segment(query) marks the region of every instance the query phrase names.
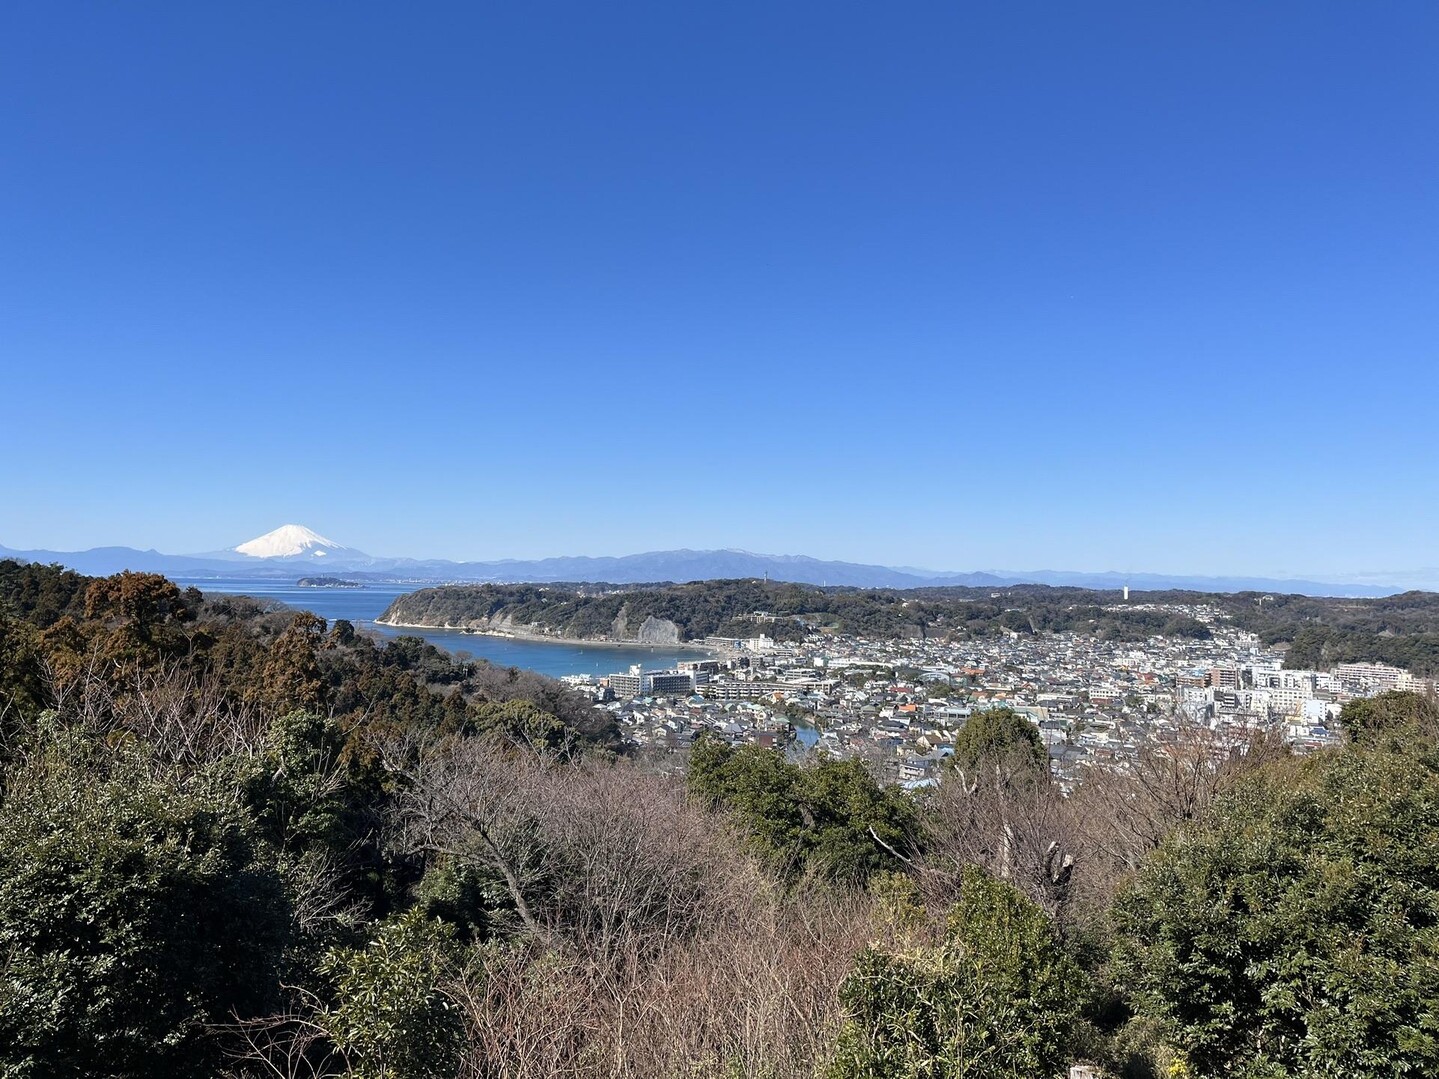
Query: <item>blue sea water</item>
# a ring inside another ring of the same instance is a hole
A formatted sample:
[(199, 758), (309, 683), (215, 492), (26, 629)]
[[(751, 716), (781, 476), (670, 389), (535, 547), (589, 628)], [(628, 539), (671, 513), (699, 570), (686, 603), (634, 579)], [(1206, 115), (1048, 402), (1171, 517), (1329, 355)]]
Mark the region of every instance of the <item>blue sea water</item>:
[(560, 642), (535, 642), (442, 630), (398, 629), (376, 625), (374, 621), (396, 597), (415, 590), (421, 586), (371, 585), (361, 588), (301, 588), (292, 582), (235, 578), (219, 579), (176, 578), (181, 587), (192, 585), (204, 592), (239, 595), (280, 602), (299, 610), (308, 610), (328, 620), (347, 619), (357, 627), (388, 637), (403, 635), (420, 636), (452, 654), (486, 660), (500, 666), (525, 668), (553, 677), (574, 674), (603, 675), (627, 670), (632, 664), (641, 664), (647, 669), (665, 669), (682, 660), (700, 658), (696, 651), (634, 646), (586, 646)]

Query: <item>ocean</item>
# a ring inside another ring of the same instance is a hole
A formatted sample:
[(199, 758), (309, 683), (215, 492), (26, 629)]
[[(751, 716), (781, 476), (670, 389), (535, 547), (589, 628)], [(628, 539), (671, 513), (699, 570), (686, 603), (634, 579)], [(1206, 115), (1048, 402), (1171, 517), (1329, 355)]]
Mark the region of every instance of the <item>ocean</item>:
[(193, 586), (207, 593), (234, 594), (281, 602), (296, 609), (310, 611), (329, 621), (345, 618), (358, 627), (386, 637), (419, 636), (458, 657), (484, 659), (498, 666), (524, 668), (553, 677), (577, 674), (599, 676), (624, 671), (638, 663), (648, 670), (671, 668), (678, 662), (702, 657), (700, 652), (638, 646), (588, 646), (559, 642), (536, 642), (443, 630), (399, 629), (376, 625), (374, 621), (396, 597), (415, 590), (421, 586), (369, 585), (363, 588), (301, 588), (290, 582), (233, 578), (213, 579), (175, 578), (181, 587)]

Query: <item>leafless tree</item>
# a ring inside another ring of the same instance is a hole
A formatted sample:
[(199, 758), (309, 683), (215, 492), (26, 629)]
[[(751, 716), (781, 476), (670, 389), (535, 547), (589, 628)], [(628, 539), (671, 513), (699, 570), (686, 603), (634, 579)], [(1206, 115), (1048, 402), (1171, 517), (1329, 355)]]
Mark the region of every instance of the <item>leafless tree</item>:
[(296, 987), (287, 987), (292, 996), (291, 1004), (279, 1013), (213, 1025), (208, 1033), (223, 1044), (229, 1064), (224, 1073), (225, 1079), (334, 1079), (351, 1074), (350, 1062), (332, 1040), (329, 1031), (322, 1022), (323, 1004), (313, 993)]
[(545, 853), (536, 841), (539, 828), (538, 778), (543, 765), (536, 756), (515, 751), (492, 739), (452, 737), (430, 738), (413, 734), (377, 744), (385, 769), (398, 781), (393, 823), (404, 849), (489, 868), (502, 878), (517, 915), (526, 930), (536, 938), (548, 938), (548, 930), (532, 911), (529, 901), (546, 875)]
[(79, 668), (63, 674), (47, 663), (44, 671), (55, 710), (69, 726), (103, 737), (125, 732), (144, 740), (151, 749), (151, 757), (182, 774), (225, 756), (252, 755), (260, 751), (266, 719), (255, 706), (226, 693), (219, 684), (180, 659), (161, 660), (151, 667), (115, 671), (97, 648), (92, 648)]
[(705, 1076), (727, 1072), (783, 1078), (815, 1075), (840, 1017), (836, 993), (858, 950), (877, 933), (869, 897), (838, 893), (830, 886), (789, 891), (771, 882), (744, 853), (721, 819), (689, 803), (675, 778), (633, 767), (548, 758), (489, 740), (455, 738), (387, 745), (383, 757), (403, 790), (397, 799), (396, 820), (406, 842), (438, 856), (471, 860), (504, 879), (518, 913), (518, 936), (474, 950), (471, 965), (447, 990), (465, 1015), (470, 1041), (466, 1075), (520, 1079)]
[(861, 896), (841, 897), (829, 889), (801, 895), (760, 890), (742, 916), (706, 922), (698, 934), (671, 940), (661, 952), (633, 956), (606, 966), (569, 951), (528, 946), (489, 949), (451, 992), (465, 1015), (471, 1041), (465, 1069), (466, 1079), (654, 1079), (661, 1077), (737, 1075), (812, 1079), (822, 1068), (842, 1016), (836, 994), (856, 954), (875, 934), (871, 904)]
[(968, 773), (957, 769), (943, 779), (932, 796), (927, 817), (926, 851), (920, 879), (929, 898), (942, 905), (956, 898), (960, 871), (965, 864), (976, 864), (1013, 884), (1062, 923), (1071, 895), (1073, 878), (1081, 845), (1070, 806), (1044, 769), (1036, 769), (1028, 750), (1020, 749), (978, 762)]
[(1178, 827), (1203, 815), (1217, 798), (1259, 767), (1289, 755), (1290, 751), (1276, 731), (1252, 730), (1238, 734), (1217, 730), (1177, 716), (1162, 736), (1141, 747), (1133, 759), (1091, 768), (1070, 800), (1092, 867), (1089, 884), (1097, 890), (1095, 901), (1105, 902), (1120, 879)]
[(502, 879), (519, 921), (530, 937), (547, 944), (563, 942), (588, 956), (610, 958), (659, 948), (670, 938), (692, 933), (705, 918), (735, 902), (730, 881), (716, 871), (726, 840), (721, 824), (687, 804), (678, 781), (632, 767), (572, 760), (558, 755), (543, 755), (490, 738), (448, 738), (383, 745), (384, 764), (400, 780), (394, 818), (402, 842), (411, 849), (483, 867)]

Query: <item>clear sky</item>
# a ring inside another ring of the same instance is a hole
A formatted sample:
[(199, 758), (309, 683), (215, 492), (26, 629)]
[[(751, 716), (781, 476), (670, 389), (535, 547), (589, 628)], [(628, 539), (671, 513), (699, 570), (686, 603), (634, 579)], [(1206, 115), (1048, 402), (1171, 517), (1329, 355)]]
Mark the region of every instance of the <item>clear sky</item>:
[(1439, 565), (1439, 6), (1428, 0), (1388, 3), (782, 3), (71, 3), (12, 0), (0, 17), (0, 545), (64, 550), (114, 543), (186, 553), (228, 546), (292, 520), (377, 555), (483, 558), (719, 546), (926, 567), (1320, 574)]

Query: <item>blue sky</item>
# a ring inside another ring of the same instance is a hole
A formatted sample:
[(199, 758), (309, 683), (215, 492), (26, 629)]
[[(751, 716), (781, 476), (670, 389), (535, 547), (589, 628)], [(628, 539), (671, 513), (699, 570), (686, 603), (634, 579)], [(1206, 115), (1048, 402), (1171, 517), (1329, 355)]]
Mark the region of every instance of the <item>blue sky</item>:
[(1439, 8), (1431, 3), (827, 3), (199, 4), (8, 3), (0, 14), (0, 454), (0, 545), (68, 549), (115, 543), (177, 552), (216, 549), (293, 520), (375, 554), (481, 558), (719, 546), (941, 568), (1055, 568), (1313, 574), (1434, 566), (1439, 519)]

